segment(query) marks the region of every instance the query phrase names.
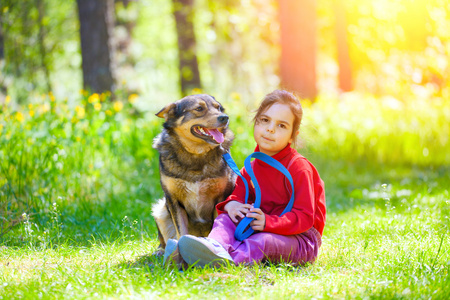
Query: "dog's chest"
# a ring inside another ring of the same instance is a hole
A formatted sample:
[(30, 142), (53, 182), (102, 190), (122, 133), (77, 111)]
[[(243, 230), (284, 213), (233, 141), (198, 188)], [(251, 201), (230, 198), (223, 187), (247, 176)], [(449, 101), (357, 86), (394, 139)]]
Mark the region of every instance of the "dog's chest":
[(162, 181), (170, 194), (172, 199), (179, 202), (184, 207), (190, 218), (200, 222), (206, 222), (212, 220), (205, 220), (205, 217), (210, 217), (215, 205), (223, 195), (229, 180), (227, 177), (211, 178), (205, 179), (201, 181), (191, 182), (181, 179), (164, 176)]

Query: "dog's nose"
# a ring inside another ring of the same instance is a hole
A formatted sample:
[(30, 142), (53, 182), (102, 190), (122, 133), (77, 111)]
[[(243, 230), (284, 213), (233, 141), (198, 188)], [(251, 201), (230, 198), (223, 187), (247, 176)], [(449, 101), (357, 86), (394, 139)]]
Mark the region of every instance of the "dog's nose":
[(226, 115), (222, 115), (218, 117), (218, 121), (223, 124), (227, 123), (229, 119), (230, 118)]

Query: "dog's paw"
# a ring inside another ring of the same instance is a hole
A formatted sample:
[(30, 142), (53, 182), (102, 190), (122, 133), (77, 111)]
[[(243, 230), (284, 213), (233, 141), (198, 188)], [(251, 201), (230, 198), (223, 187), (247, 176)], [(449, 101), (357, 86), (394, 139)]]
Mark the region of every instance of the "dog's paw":
[(163, 256), (165, 252), (164, 249), (157, 249), (156, 251), (152, 253), (152, 256), (154, 256), (158, 257)]

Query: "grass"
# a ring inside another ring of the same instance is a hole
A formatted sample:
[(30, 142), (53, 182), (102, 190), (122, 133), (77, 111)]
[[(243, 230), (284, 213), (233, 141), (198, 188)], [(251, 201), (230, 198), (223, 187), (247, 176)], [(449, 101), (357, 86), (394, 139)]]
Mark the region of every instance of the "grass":
[[(308, 146), (300, 151), (315, 164), (326, 184), (328, 213), (322, 248), (316, 263), (298, 268), (288, 265), (229, 266), (223, 269), (190, 269), (183, 272), (162, 268), (160, 260), (148, 255), (157, 249), (156, 229), (150, 214), (152, 201), (162, 196), (159, 184), (157, 154), (151, 147), (152, 139), (159, 131), (162, 122), (133, 113), (133, 98), (122, 97), (122, 105), (108, 103), (106, 95), (85, 95), (78, 107), (63, 102), (53, 101), (50, 94), (42, 103), (16, 109), (9, 105), (4, 105), (0, 114), (0, 203), (3, 234), (0, 241), (0, 299), (12, 299), (171, 298), (255, 298), (262, 299), (285, 298), (351, 298), (446, 299), (450, 297), (449, 193), (450, 171), (448, 134), (448, 125), (444, 122), (448, 112), (440, 103), (424, 108), (420, 118), (408, 117), (403, 120), (395, 116), (395, 111), (383, 106), (376, 107), (374, 98), (362, 104), (361, 114), (347, 120), (355, 130), (346, 130), (340, 122), (354, 102), (346, 101), (339, 103), (325, 98), (313, 106), (305, 106), (305, 121), (302, 134)], [(246, 110), (231, 98), (226, 105), (232, 118), (231, 126), (236, 135), (232, 155), (240, 165), (253, 146)], [(419, 150), (396, 146), (394, 132), (398, 133), (398, 143), (412, 141), (422, 145)], [(361, 120), (374, 116), (375, 127), (385, 128), (379, 131), (361, 125)], [(406, 129), (403, 124), (415, 121), (426, 132)], [(369, 151), (357, 152), (358, 146)]]

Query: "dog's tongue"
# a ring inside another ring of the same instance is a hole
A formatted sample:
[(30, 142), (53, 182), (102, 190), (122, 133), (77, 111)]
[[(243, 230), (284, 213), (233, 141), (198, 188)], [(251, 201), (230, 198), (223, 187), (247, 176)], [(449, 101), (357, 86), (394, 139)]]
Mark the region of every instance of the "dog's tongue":
[(216, 129), (207, 129), (210, 135), (211, 134), (213, 136), (214, 140), (220, 144), (221, 143), (223, 143), (224, 139), (224, 135), (219, 131)]

